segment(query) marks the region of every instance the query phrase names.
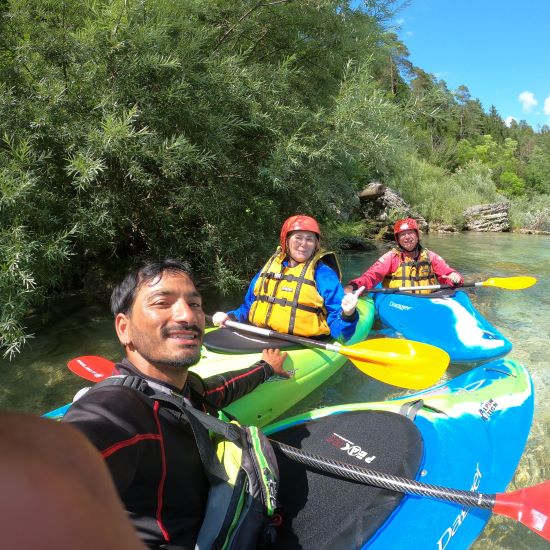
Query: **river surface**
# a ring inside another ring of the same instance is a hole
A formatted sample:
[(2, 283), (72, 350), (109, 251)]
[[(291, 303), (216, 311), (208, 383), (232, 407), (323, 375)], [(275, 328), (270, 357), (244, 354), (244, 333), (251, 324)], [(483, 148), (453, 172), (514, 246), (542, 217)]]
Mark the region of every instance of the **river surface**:
[[(529, 275), (537, 277), (538, 283), (529, 289), (521, 291), (508, 291), (486, 287), (477, 288), (471, 295), (476, 308), (514, 344), (511, 357), (529, 368), (535, 385), (536, 399), (534, 420), (525, 452), (509, 490), (532, 485), (550, 478), (550, 371), (547, 367), (550, 360), (550, 236), (463, 233), (456, 235), (434, 235), (425, 237), (423, 241), (427, 247), (439, 253), (469, 281), (483, 281), (490, 277)], [(68, 371), (66, 364), (69, 359), (82, 355), (102, 355), (111, 359), (119, 359), (121, 351), (114, 334), (113, 325), (106, 303), (82, 306), (79, 299), (67, 299), (49, 310), (47, 322), (21, 354), (13, 361), (0, 360), (0, 408), (42, 413), (70, 401), (75, 392), (86, 384)], [(380, 400), (399, 394), (396, 389), (368, 378), (348, 363), (345, 368), (291, 412), (325, 405)], [(505, 518), (493, 517), (477, 542), (471, 547), (475, 550), (549, 549), (550, 545), (522, 525)], [(375, 251), (351, 254), (341, 257), (345, 280), (358, 275), (372, 263), (387, 248), (381, 245)], [(224, 298), (204, 288), (204, 310), (209, 313), (239, 305), (241, 293)], [(447, 376), (453, 377), (463, 372), (465, 367), (450, 365)]]

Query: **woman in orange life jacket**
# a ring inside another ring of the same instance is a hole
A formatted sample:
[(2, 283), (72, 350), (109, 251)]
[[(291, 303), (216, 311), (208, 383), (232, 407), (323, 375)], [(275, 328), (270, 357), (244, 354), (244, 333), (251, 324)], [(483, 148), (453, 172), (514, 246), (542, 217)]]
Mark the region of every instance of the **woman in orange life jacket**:
[[(441, 256), (421, 246), (418, 225), (413, 218), (405, 218), (394, 222), (394, 235), (398, 246), (389, 251), (381, 257), (366, 271), (360, 276), (350, 281), (345, 288), (346, 292), (352, 292), (359, 287), (363, 287), (369, 290), (381, 282), (383, 287), (387, 288), (410, 287), (440, 284), (449, 284), (453, 286), (460, 286), (463, 282), (463, 278), (456, 270), (449, 266)], [(430, 293), (428, 289), (417, 293)]]
[(280, 234), (280, 246), (251, 281), (243, 303), (237, 309), (227, 312), (217, 312), (213, 317), (214, 324), (223, 326), (228, 318), (281, 332), (306, 337), (330, 336), (334, 338), (349, 339), (354, 333), (358, 318), (356, 307), (360, 292), (345, 294), (340, 283), (340, 269), (334, 253), (324, 251), (320, 249), (321, 232), (317, 221), (310, 216), (296, 215), (284, 221)]

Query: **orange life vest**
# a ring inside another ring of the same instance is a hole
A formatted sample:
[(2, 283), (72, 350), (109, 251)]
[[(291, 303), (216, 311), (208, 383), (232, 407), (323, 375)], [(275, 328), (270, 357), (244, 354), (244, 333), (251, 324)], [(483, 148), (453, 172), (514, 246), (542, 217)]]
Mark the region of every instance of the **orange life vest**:
[(276, 252), (268, 261), (262, 269), (254, 287), (255, 300), (252, 305), (249, 314), (249, 322), (257, 326), (266, 327), (279, 332), (307, 337), (331, 334), (327, 321), (327, 314), (322, 296), (318, 293), (314, 275), (316, 266), (320, 260), (335, 268), (340, 278), (340, 272), (336, 256), (331, 252), (318, 252), (309, 260), (294, 267), (285, 266), (283, 262), (287, 256), (279, 247)]
[[(427, 249), (421, 248), (420, 253), (416, 260), (405, 256), (405, 261), (401, 261), (399, 265), (395, 271), (384, 278), (382, 286), (386, 288), (411, 287), (438, 284), (438, 280), (432, 268)], [(399, 249), (394, 247), (393, 251), (400, 256), (404, 253)], [(415, 293), (425, 294), (429, 294), (431, 290), (420, 290)]]

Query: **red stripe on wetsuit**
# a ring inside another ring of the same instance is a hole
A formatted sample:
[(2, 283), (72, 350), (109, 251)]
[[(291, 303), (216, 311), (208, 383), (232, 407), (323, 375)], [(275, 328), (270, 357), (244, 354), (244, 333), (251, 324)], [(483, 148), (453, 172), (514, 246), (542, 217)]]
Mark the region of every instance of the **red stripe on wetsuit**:
[(166, 461), (164, 443), (159, 417), (159, 402), (155, 400), (153, 408), (154, 419), (159, 433), (140, 434), (128, 439), (115, 444), (101, 452), (103, 458), (107, 458), (120, 450), (136, 444), (142, 441), (149, 440), (157, 440), (160, 444), (162, 471), (161, 476), (157, 490), (157, 502), (156, 521), (165, 541), (170, 543), (170, 537), (162, 521), (162, 512), (164, 493), (164, 489), (167, 471), (166, 466)]

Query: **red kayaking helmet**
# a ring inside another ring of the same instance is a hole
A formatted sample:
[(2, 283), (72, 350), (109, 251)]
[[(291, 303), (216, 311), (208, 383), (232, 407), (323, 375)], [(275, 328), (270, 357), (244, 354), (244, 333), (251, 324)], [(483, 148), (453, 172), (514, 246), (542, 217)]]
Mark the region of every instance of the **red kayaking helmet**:
[(280, 236), (280, 245), (283, 251), (286, 250), (286, 241), (289, 233), (293, 231), (310, 231), (316, 234), (319, 240), (321, 234), (319, 226), (316, 220), (310, 216), (300, 215), (294, 215), (285, 220), (282, 226)]
[(396, 221), (394, 225), (394, 236), (397, 242), (398, 234), (403, 231), (410, 230), (415, 230), (420, 238), (418, 223), (412, 218), (406, 218), (402, 219)]

